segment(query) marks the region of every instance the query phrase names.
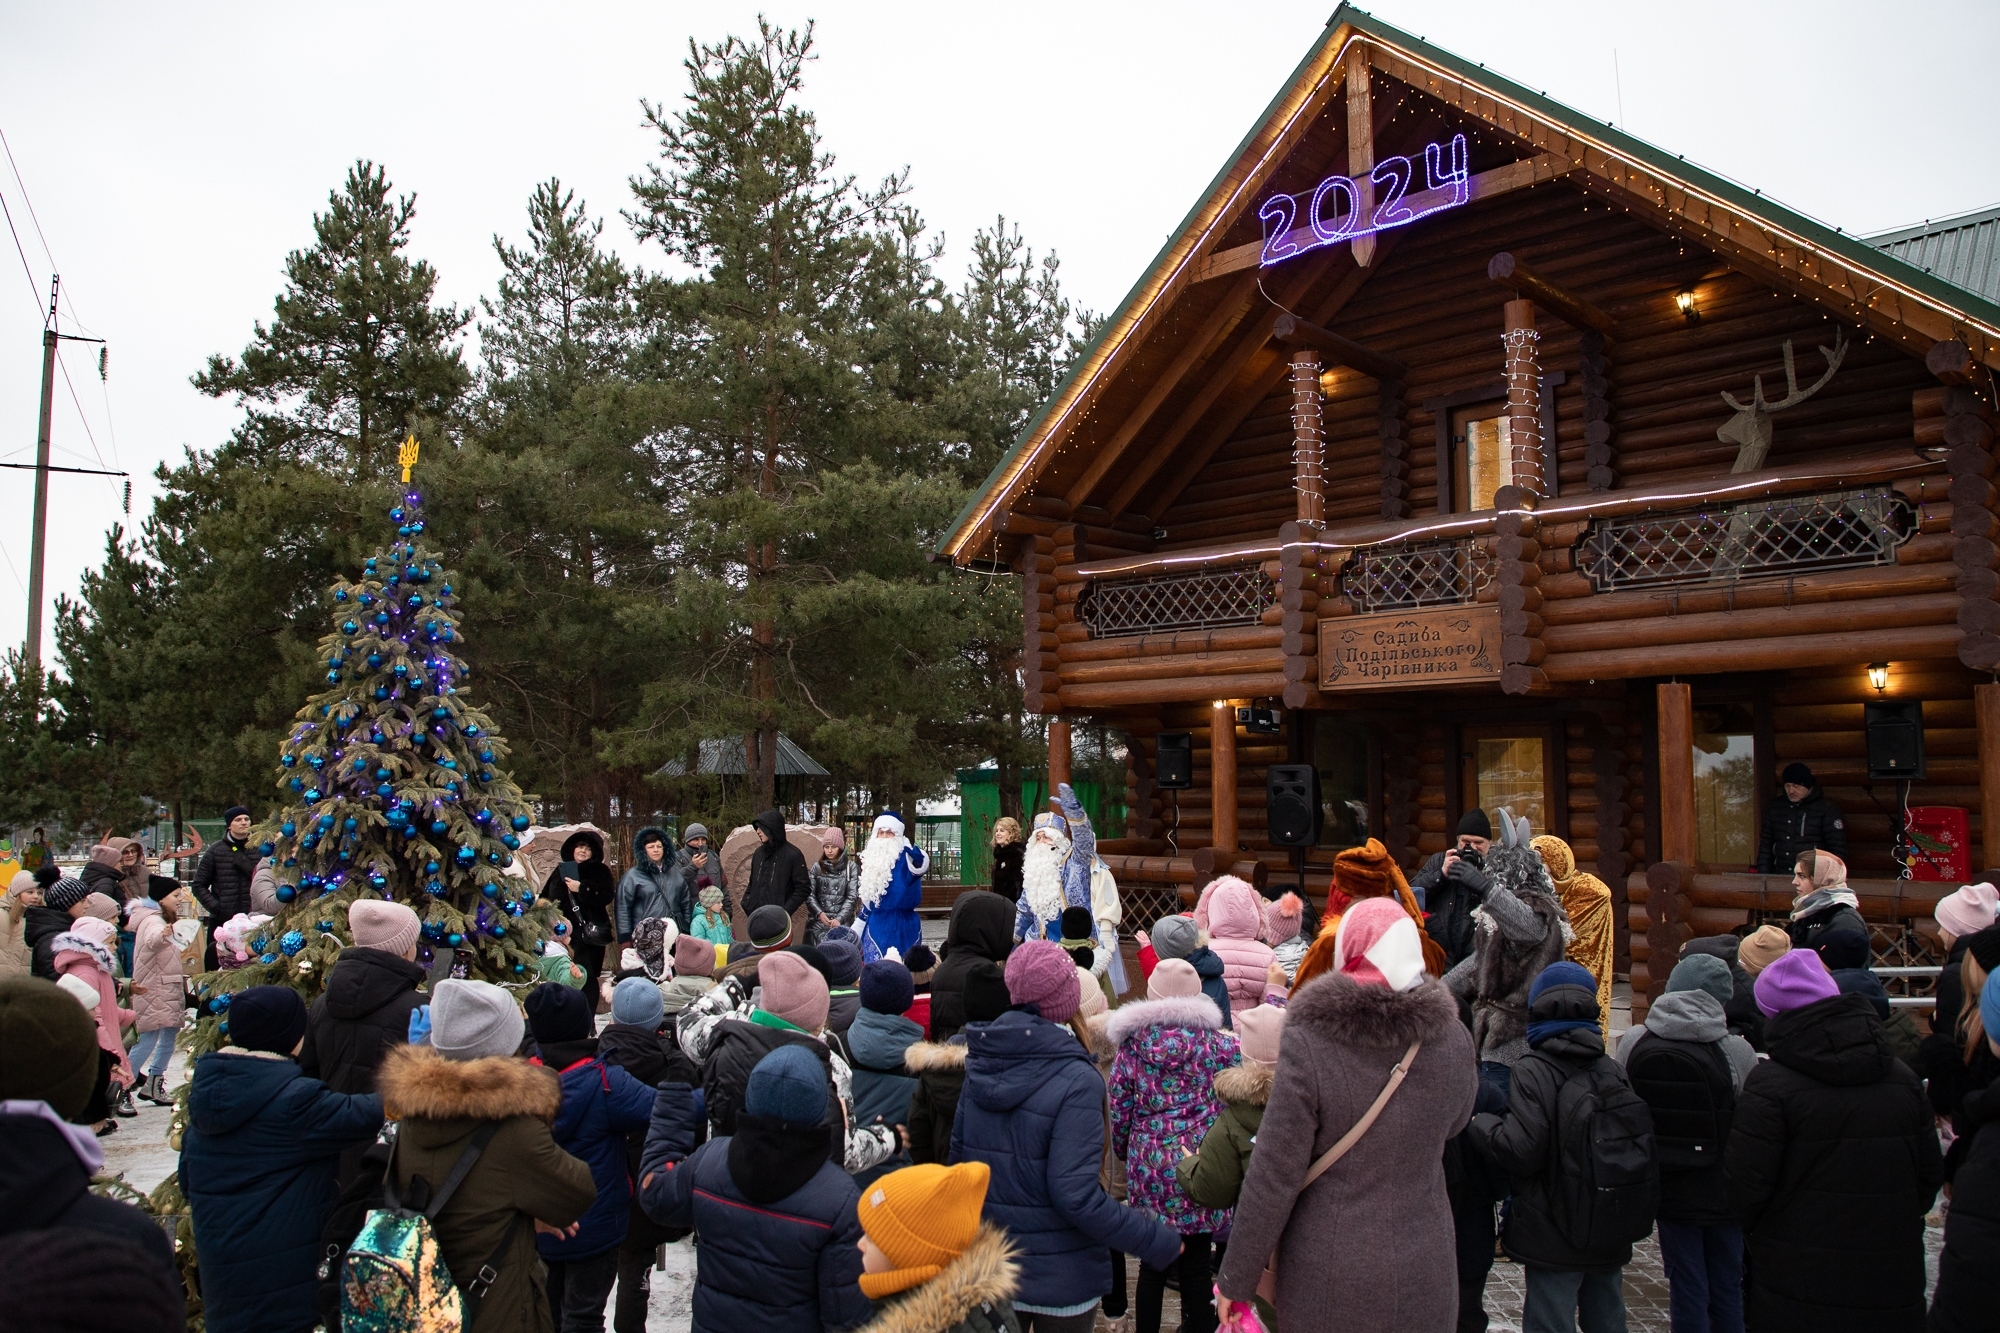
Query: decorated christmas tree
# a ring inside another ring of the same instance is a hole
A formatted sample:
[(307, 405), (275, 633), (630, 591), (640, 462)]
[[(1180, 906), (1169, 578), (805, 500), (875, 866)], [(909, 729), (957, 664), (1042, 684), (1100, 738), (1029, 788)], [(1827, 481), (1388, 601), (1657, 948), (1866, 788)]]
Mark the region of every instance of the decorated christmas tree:
[(341, 950), (351, 942), (346, 912), (358, 898), (407, 903), (423, 921), (417, 961), (428, 967), (449, 950), (452, 973), (525, 990), (536, 981), (543, 942), (569, 931), (554, 903), (537, 898), (530, 880), (507, 871), (531, 818), (504, 764), (509, 749), (485, 713), (470, 704), (452, 578), (426, 540), (420, 493), (407, 485), (416, 450), (413, 439), (403, 447), (405, 494), (389, 515), (396, 538), (354, 578), (331, 588), (333, 629), (320, 642), (326, 689), (308, 700), (280, 749), (276, 781), (283, 807), (255, 835), (275, 877), (281, 908), (272, 920), (219, 930), (218, 957), (223, 969), (197, 979), (201, 1013), (190, 1047), (198, 1055), (224, 1043), (230, 995), (252, 985), (290, 984), (311, 1001)]

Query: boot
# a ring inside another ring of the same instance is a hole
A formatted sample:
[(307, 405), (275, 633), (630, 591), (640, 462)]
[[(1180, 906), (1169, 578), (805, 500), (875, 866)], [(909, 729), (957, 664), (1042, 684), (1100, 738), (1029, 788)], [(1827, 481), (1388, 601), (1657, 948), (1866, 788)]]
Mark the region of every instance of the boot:
[(131, 1088), (128, 1084), (120, 1093), (114, 1107), (115, 1115), (122, 1118), (135, 1118), (138, 1114), (138, 1110), (133, 1101), (133, 1093)]
[(166, 1091), (163, 1074), (152, 1074), (147, 1076), (144, 1086), (138, 1094), (139, 1098), (158, 1106), (171, 1107), (174, 1103), (174, 1098)]

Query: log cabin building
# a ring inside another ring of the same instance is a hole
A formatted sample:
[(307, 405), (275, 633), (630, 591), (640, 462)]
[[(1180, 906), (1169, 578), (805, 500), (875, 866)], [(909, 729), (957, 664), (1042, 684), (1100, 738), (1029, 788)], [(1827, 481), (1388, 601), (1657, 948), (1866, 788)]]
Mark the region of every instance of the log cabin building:
[[(1785, 763), (1804, 760), (1845, 814), (1851, 876), (1882, 948), (1918, 962), (1939, 886), (1901, 877), (1895, 832), (1902, 802), (1968, 811), (1973, 867), (1999, 862), (2000, 704), (2000, 530), (1992, 448), (2000, 305), (1345, 6), (940, 545), (939, 559), (1022, 576), (1026, 705), (1049, 718), (1051, 782), (1067, 774), (1070, 723), (1088, 716), (1129, 737), (1128, 826), (1099, 844), (1129, 895), (1157, 890), (1161, 906), (1225, 870), (1323, 895), (1338, 848), (1378, 835), (1407, 868), (1444, 847), (1463, 809), (1507, 805), (1564, 838), (1617, 895), (1620, 958), (1641, 1008), (1685, 938), (1785, 916), (1790, 875), (1755, 875), (1759, 823)], [(1926, 765), (1917, 782), (1869, 777), (1864, 705), (1919, 700)], [(1320, 781), (1320, 827), (1304, 852), (1277, 844), (1266, 812), (1269, 768), (1310, 763)], [(1171, 790), (1160, 781), (1160, 736), (1191, 759), (1191, 784)]]

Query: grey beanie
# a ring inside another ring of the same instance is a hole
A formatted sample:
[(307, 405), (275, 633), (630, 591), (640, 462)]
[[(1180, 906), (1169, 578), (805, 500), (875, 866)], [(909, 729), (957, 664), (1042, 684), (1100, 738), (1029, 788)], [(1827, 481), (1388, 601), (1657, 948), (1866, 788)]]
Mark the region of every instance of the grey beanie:
[(1161, 959), (1184, 958), (1198, 947), (1199, 928), (1191, 916), (1177, 915), (1160, 919), (1153, 927), (1150, 936), (1157, 957)]
[(711, 836), (705, 826), (699, 823), (690, 823), (683, 832), (682, 837), (683, 845), (695, 838), (707, 838)]
[(493, 1056), (512, 1056), (520, 1049), (526, 1030), (525, 1019), (511, 994), (498, 986), (482, 981), (447, 979), (435, 984), (431, 1001), (431, 1045), (445, 1059), (467, 1061)]
[(1668, 993), (1697, 990), (1706, 991), (1719, 1002), (1727, 1004), (1734, 994), (1733, 978), (1728, 965), (1721, 959), (1709, 954), (1696, 953), (1682, 958), (1672, 970), (1665, 989)]

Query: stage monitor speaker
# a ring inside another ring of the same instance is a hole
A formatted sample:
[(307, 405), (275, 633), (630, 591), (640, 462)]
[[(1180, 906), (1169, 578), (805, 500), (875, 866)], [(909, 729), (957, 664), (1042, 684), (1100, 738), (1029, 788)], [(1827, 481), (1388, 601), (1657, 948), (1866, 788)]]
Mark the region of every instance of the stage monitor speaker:
[(1319, 830), (1321, 803), (1317, 769), (1311, 764), (1275, 764), (1267, 770), (1267, 837), (1272, 846), (1289, 847), (1309, 847), (1316, 843)]
[(1863, 709), (1868, 775), (1871, 780), (1914, 781), (1926, 778), (1926, 765), (1921, 701), (1915, 700), (1868, 702)]
[(1191, 732), (1161, 732), (1157, 738), (1157, 757), (1155, 769), (1155, 786), (1163, 790), (1183, 790), (1193, 787), (1193, 737)]

